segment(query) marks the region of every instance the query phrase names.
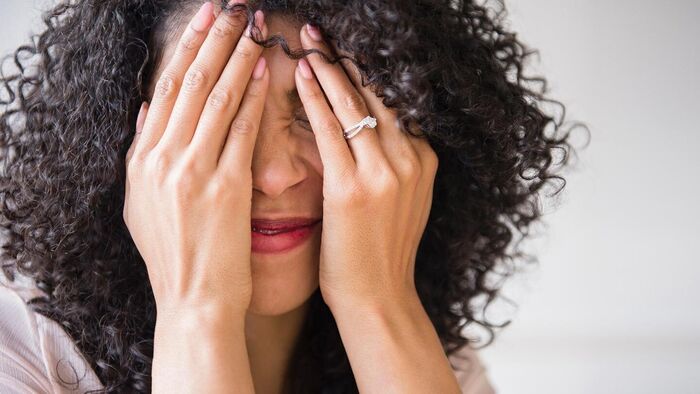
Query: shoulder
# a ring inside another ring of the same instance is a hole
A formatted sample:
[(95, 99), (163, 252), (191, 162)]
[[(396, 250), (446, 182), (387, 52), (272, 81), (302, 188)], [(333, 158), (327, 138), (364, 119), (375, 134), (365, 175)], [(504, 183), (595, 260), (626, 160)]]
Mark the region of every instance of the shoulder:
[(80, 354), (71, 339), (56, 322), (32, 310), (26, 301), (43, 293), (31, 286), (29, 281), (20, 277), (14, 282), (9, 282), (0, 273), (0, 349), (0, 392), (7, 393), (33, 392), (62, 393), (82, 392), (87, 389), (101, 387), (99, 380)]
[(493, 394), (496, 392), (490, 383), (488, 376), (486, 367), (482, 364), (476, 351), (467, 344), (448, 357), (461, 388), (463, 394)]

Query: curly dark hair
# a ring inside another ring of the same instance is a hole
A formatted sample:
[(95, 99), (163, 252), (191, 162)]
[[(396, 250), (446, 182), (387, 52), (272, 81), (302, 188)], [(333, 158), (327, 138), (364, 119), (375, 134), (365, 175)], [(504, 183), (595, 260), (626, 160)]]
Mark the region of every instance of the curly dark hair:
[[(3, 274), (13, 282), (17, 273), (31, 277), (45, 296), (30, 300), (33, 309), (60, 324), (77, 345), (104, 385), (104, 392), (150, 392), (156, 308), (145, 265), (132, 240), (123, 219), (126, 152), (133, 138), (137, 111), (143, 100), (165, 43), (200, 4), (201, 0), (76, 0), (60, 3), (42, 15), (46, 29), (8, 56), (19, 70), (10, 75), (2, 74), (0, 130), (0, 153), (3, 163), (0, 177)], [(526, 77), (523, 72), (527, 58), (535, 53), (504, 27), (505, 4), (479, 4), (469, 0), (250, 0), (249, 23), (256, 8), (318, 25), (326, 37), (348, 52), (386, 105), (397, 110), (403, 131), (411, 133), (414, 125), (426, 136), (439, 157), (431, 214), (417, 253), (415, 280), (419, 295), (448, 355), (478, 339), (465, 336), (464, 328), (473, 323), (487, 333), (486, 346), (494, 340), (495, 330), (509, 324), (489, 321), (483, 312), (500, 293), (503, 280), (537, 259), (516, 247), (543, 214), (539, 203), (546, 186), (560, 185), (553, 195), (562, 191), (567, 181), (554, 171), (568, 162), (572, 128), (586, 125), (576, 122), (564, 129), (564, 112), (558, 120), (541, 107), (548, 102), (564, 110), (564, 104), (546, 97), (547, 83), (543, 77)], [(358, 392), (335, 322), (318, 289), (311, 297), (309, 313), (286, 376), (288, 392)], [(309, 52), (290, 49), (281, 36), (259, 43), (268, 47), (280, 44), (290, 57), (299, 58)], [(556, 163), (556, 150), (563, 154)]]

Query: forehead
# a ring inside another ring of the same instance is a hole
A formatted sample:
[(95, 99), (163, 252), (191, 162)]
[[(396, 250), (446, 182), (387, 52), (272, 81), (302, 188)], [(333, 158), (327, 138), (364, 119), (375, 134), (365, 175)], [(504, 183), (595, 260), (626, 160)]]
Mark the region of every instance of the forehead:
[[(288, 106), (298, 101), (295, 91), (294, 73), (298, 60), (290, 59), (279, 44), (269, 48), (265, 48), (262, 54), (266, 59), (270, 72), (270, 82), (268, 94), (268, 98), (276, 101), (278, 105)], [(277, 34), (283, 37), (287, 42), (290, 50), (302, 48), (299, 35), (303, 24), (286, 15), (276, 13), (274, 14), (266, 14), (265, 19), (268, 26), (268, 37)], [(153, 79), (150, 84), (149, 95), (152, 95), (155, 82), (172, 57), (178, 40), (188, 22), (184, 22), (170, 40), (165, 43), (162, 57), (155, 71)], [(183, 18), (187, 21), (194, 15)]]

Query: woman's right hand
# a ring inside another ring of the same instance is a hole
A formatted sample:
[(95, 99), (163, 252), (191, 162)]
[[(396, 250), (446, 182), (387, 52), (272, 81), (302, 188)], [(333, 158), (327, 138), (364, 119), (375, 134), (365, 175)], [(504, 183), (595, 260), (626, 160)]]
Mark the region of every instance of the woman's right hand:
[[(183, 307), (226, 306), (243, 314), (249, 305), (252, 291), (250, 260), (251, 250), (251, 210), (252, 184), (251, 161), (270, 76), (260, 47), (250, 39), (246, 16), (243, 12), (213, 14), (213, 4), (207, 1), (187, 26), (170, 60), (159, 77), (150, 105), (142, 106), (137, 122), (137, 133), (126, 157), (127, 176), (123, 216), (134, 242), (145, 262), (159, 313), (179, 310)], [(255, 22), (266, 38), (267, 29), (262, 12), (258, 11)]]

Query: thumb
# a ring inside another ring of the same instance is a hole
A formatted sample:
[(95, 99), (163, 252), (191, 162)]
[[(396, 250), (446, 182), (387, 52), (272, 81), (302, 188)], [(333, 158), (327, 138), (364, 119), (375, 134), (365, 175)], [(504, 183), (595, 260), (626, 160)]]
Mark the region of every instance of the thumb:
[[(126, 171), (128, 172), (128, 165), (131, 158), (133, 154), (135, 148), (141, 135), (148, 107), (148, 102), (142, 102), (137, 118), (136, 125), (136, 132), (129, 149), (127, 152), (125, 161)], [(128, 173), (127, 173), (125, 184), (125, 196), (123, 213), (123, 217), (126, 223), (128, 216), (128, 199), (130, 191), (130, 185)]]

